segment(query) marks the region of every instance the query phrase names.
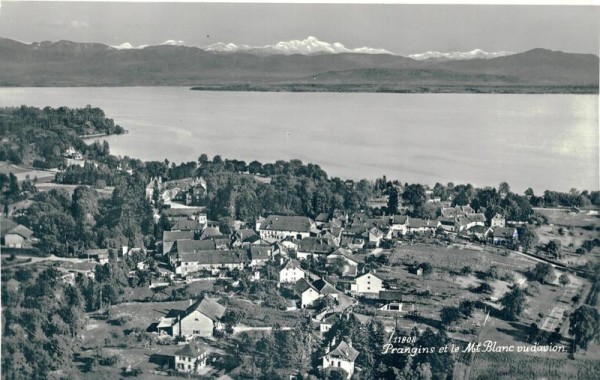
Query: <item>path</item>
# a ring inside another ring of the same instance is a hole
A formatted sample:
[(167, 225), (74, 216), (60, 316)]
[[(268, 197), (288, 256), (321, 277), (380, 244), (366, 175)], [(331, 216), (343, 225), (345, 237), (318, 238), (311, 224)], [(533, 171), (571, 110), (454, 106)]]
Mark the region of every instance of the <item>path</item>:
[(561, 296), (557, 301), (555, 306), (552, 309), (541, 325), (540, 329), (547, 331), (553, 332), (556, 328), (560, 326), (564, 317), (564, 313), (571, 308), (571, 299), (578, 293), (581, 288), (582, 284), (579, 279), (571, 277), (572, 282), (565, 287)]
[[(71, 258), (58, 257), (54, 255), (51, 255), (47, 257), (43, 257), (26, 255), (16, 255), (16, 257), (21, 259), (24, 258), (32, 259), (30, 261), (13, 265), (11, 267), (24, 265), (28, 265), (38, 263), (44, 261), (58, 261), (78, 263), (89, 261), (87, 259)], [(1, 257), (4, 258), (8, 258), (11, 256), (8, 254), (2, 254)]]

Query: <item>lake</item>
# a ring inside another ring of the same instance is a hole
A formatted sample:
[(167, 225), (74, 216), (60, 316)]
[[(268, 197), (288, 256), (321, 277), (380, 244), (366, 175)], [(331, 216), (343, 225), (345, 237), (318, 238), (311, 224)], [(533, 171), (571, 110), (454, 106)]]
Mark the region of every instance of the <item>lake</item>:
[(186, 87), (121, 87), (117, 88), (0, 88), (0, 106), (18, 106), (23, 104), (40, 107), (81, 107), (89, 105), (102, 108), (106, 114), (131, 133), (107, 138), (113, 154), (126, 155), (144, 160), (162, 160), (167, 158), (172, 162), (196, 160), (201, 153), (251, 161), (255, 159), (264, 163), (293, 158), (318, 164), (332, 176), (374, 179), (385, 174), (389, 179), (433, 185), (437, 182), (471, 183), (477, 186), (496, 185), (506, 180), (513, 190), (521, 192), (530, 186), (538, 193), (546, 189), (567, 191), (571, 188), (597, 190), (599, 186), (599, 164), (598, 95), (438, 94), (316, 93), (212, 92), (191, 91)]

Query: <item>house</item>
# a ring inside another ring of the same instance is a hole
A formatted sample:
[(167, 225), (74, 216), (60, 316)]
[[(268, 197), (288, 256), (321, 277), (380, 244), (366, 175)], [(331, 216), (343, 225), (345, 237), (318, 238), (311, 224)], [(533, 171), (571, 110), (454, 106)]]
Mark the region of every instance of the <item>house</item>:
[(370, 247), (379, 247), (381, 241), (385, 236), (385, 235), (379, 228), (375, 227), (373, 227), (364, 234), (365, 239)]
[(269, 239), (282, 240), (287, 237), (298, 239), (306, 238), (310, 236), (310, 231), (315, 228), (313, 221), (306, 217), (298, 216), (292, 216), (270, 215), (257, 226), (261, 239)]
[(405, 235), (408, 231), (408, 216), (406, 215), (394, 215), (391, 219), (391, 224), (390, 229), (395, 232), (401, 235)]
[(243, 270), (247, 259), (247, 254), (243, 254), (237, 251), (215, 250), (208, 250), (189, 253), (178, 253), (178, 257), (175, 266), (175, 273), (183, 277), (187, 276), (188, 274), (205, 270), (210, 271), (214, 274), (221, 270), (232, 270), (236, 269)]
[(222, 325), (220, 320), (225, 312), (226, 308), (220, 304), (215, 299), (204, 297), (203, 299), (195, 302), (189, 301), (189, 306), (184, 310), (172, 309), (163, 317), (160, 320), (157, 327), (159, 333), (168, 335), (173, 337), (186, 338), (195, 336), (206, 337), (212, 337), (214, 330), (222, 330)]
[(302, 239), (298, 242), (297, 255), (298, 259), (306, 259), (311, 256), (316, 255), (321, 255), (325, 256), (333, 252), (337, 247), (335, 243), (332, 238), (318, 237), (311, 237)]
[(333, 307), (333, 311), (342, 311), (353, 305), (357, 303), (357, 300), (345, 294), (341, 291), (337, 289), (329, 282), (322, 278), (320, 278), (313, 282), (312, 281), (312, 286), (319, 292), (321, 296), (330, 298), (336, 301)]
[(171, 231), (192, 231), (196, 234), (199, 234), (203, 229), (203, 227), (201, 223), (196, 220), (188, 219), (179, 219), (178, 221), (177, 219), (171, 228)]
[(456, 216), (456, 222), (458, 233), (465, 230), (469, 230), (474, 227), (479, 226), (485, 226), (486, 219), (484, 214), (478, 213), (473, 213), (462, 216)]
[(312, 285), (305, 279), (301, 277), (296, 283), (293, 289), (294, 295), (300, 299), (300, 307), (303, 308), (310, 306), (318, 299), (322, 296), (316, 288)]
[(327, 213), (319, 213), (315, 219), (315, 223), (317, 227), (321, 227), (329, 221), (329, 214)]
[(200, 240), (205, 240), (213, 238), (220, 238), (224, 236), (220, 231), (218, 227), (208, 227), (203, 230), (201, 235), (200, 236)]
[[(24, 248), (32, 242), (33, 231), (26, 227), (22, 225), (6, 220), (2, 220), (2, 236), (3, 242), (5, 247), (12, 248), (17, 248), (19, 249)], [(7, 225), (9, 228), (4, 227)]]
[(502, 215), (498, 214), (495, 214), (493, 218), (491, 220), (491, 226), (492, 228), (497, 227), (505, 227), (505, 223), (506, 223), (505, 219)]
[(374, 273), (369, 272), (355, 279), (353, 284), (351, 286), (351, 292), (357, 295), (361, 295), (371, 297), (374, 295), (378, 295), (380, 291), (384, 290), (383, 279), (379, 276)]
[(279, 272), (279, 284), (286, 283), (296, 283), (300, 279), (305, 278), (305, 273), (302, 269), (299, 262), (295, 260), (289, 260)]
[(438, 218), (439, 228), (442, 230), (446, 232), (452, 233), (456, 233), (458, 229), (454, 217), (440, 217)]
[(216, 245), (214, 241), (210, 240), (193, 240), (185, 239), (183, 240), (176, 240), (168, 254), (170, 263), (173, 265), (175, 265), (177, 261), (181, 256), (182, 254), (195, 253), (203, 251), (208, 251), (217, 250)]
[(438, 221), (427, 220), (419, 218), (409, 218), (407, 228), (408, 233), (416, 233), (433, 232), (437, 229), (438, 225)]
[(89, 249), (85, 251), (85, 254), (88, 258), (97, 262), (101, 265), (103, 265), (109, 262), (109, 250), (107, 249)]
[(263, 266), (269, 261), (270, 261), (273, 249), (271, 246), (251, 246), (249, 252), (249, 257), (250, 261), (249, 265), (252, 267)]
[(323, 318), (319, 323), (319, 332), (321, 337), (323, 337), (333, 326), (339, 319), (339, 315), (334, 313), (333, 313)]
[(330, 345), (330, 349), (327, 354), (323, 358), (323, 369), (329, 368), (331, 367), (343, 369), (347, 374), (347, 379), (351, 378), (354, 372), (354, 363), (359, 354), (357, 350), (353, 348), (351, 343), (348, 343), (342, 340), (337, 347), (333, 348), (335, 345), (335, 338)]
[(493, 244), (500, 245), (505, 245), (510, 244), (518, 240), (518, 233), (516, 228), (506, 227), (501, 227), (491, 228), (491, 226), (486, 235), (491, 238)]
[(176, 240), (193, 240), (195, 235), (194, 231), (188, 230), (182, 231), (163, 231), (163, 254), (170, 252)]
[(327, 257), (327, 267), (331, 268), (337, 265), (342, 264), (341, 273), (342, 276), (356, 276), (358, 270), (358, 266), (360, 261), (357, 257), (353, 256), (352, 251), (344, 248), (339, 248)]
[(199, 374), (200, 370), (206, 367), (209, 350), (205, 346), (201, 346), (196, 343), (191, 343), (184, 346), (173, 354), (174, 360), (174, 369), (178, 372)]
[(232, 247), (246, 247), (257, 242), (260, 242), (260, 238), (254, 230), (250, 229), (239, 229), (234, 233), (232, 240)]

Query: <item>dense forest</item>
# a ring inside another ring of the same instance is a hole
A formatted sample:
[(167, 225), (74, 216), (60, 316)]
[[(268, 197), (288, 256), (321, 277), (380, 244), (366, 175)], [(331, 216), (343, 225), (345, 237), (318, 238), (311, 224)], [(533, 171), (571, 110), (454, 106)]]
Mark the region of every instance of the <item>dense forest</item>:
[(0, 160), (5, 160), (15, 164), (32, 163), (39, 168), (52, 168), (64, 165), (63, 153), (71, 147), (79, 151), (90, 159), (96, 159), (109, 155), (108, 144), (93, 144), (88, 146), (81, 140), (81, 136), (96, 134), (121, 134), (126, 131), (111, 119), (107, 118), (102, 109), (89, 107), (74, 109), (66, 107), (60, 107), (56, 109), (49, 107), (42, 109), (32, 107), (22, 106), (14, 108), (0, 108), (0, 137), (3, 141), (0, 145)]

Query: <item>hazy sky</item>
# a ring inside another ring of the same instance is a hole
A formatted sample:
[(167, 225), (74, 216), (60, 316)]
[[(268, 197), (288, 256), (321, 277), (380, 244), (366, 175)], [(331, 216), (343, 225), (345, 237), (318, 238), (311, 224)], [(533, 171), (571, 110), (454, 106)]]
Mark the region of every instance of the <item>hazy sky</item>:
[(397, 54), (405, 55), (429, 50), (446, 51), (467, 51), (478, 48), (488, 51), (509, 51), (518, 52), (537, 47), (574, 52), (598, 54), (600, 29), (600, 7), (570, 6), (425, 5), (281, 4), (179, 3), (114, 3), (10, 2), (2, 1), (0, 11), (0, 36), (27, 42), (64, 39), (83, 42), (99, 42), (112, 45), (128, 42), (135, 45), (146, 44), (158, 44), (170, 39), (183, 40), (189, 46), (204, 46), (218, 42), (229, 42), (259, 46), (294, 39), (303, 39), (311, 35), (328, 42), (339, 42), (350, 48), (366, 46), (386, 49)]

